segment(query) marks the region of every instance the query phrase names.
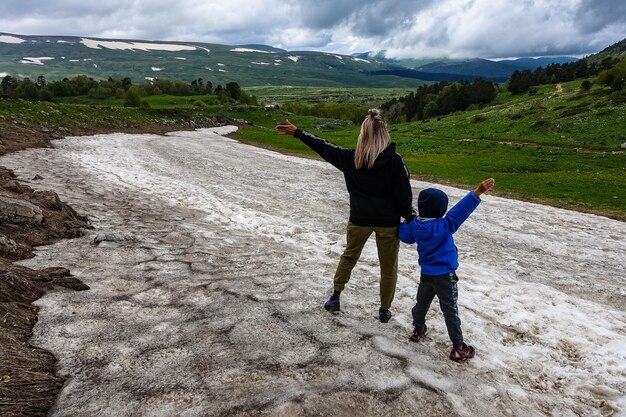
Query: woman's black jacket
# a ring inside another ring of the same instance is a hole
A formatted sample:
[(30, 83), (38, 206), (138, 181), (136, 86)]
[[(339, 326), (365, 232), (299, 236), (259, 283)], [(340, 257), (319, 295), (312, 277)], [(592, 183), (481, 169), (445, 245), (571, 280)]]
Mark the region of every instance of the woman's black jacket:
[(308, 132), (297, 129), (293, 136), (299, 139), (316, 152), (324, 159), (343, 172), (350, 197), (350, 222), (359, 226), (390, 227), (397, 226), (400, 222), (400, 218), (411, 219), (415, 216), (412, 210), (412, 194), (409, 177), (409, 173), (401, 157), (396, 151), (396, 143), (391, 143), (377, 158), (372, 168), (366, 168), (356, 169), (354, 161), (355, 150), (340, 147), (329, 142)]

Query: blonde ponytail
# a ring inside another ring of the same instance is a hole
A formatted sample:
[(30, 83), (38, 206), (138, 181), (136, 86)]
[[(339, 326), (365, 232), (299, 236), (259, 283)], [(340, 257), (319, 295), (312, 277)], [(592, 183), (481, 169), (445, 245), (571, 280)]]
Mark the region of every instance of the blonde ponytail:
[(390, 143), (390, 137), (384, 120), (378, 109), (370, 109), (362, 124), (356, 148), (354, 161), (356, 169), (360, 169), (363, 167), (372, 168), (376, 159), (379, 155)]

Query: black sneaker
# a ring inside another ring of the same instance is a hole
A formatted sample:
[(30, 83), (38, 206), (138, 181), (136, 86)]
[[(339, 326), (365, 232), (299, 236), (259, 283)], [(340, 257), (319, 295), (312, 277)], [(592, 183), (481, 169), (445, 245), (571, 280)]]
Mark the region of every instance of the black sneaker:
[(324, 304), (324, 308), (328, 311), (332, 312), (336, 312), (340, 311), (340, 300), (334, 300), (331, 298)]
[(379, 308), (379, 319), (381, 323), (388, 323), (392, 316), (392, 314), (390, 310), (385, 310), (381, 308), (380, 310)]
[(423, 330), (419, 330), (415, 329), (413, 333), (410, 337), (409, 340), (416, 343), (420, 341), (425, 335), (427, 332), (427, 327), (425, 324), (422, 329)]
[(457, 349), (453, 348), (450, 354), (450, 359), (454, 361), (459, 362), (464, 361), (471, 358), (475, 356), (475, 351), (474, 347), (463, 343), (462, 347)]

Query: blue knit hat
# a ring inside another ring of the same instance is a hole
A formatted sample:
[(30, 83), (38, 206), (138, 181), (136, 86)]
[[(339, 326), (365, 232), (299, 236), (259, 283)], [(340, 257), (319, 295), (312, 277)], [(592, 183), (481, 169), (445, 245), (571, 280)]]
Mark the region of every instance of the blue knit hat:
[(448, 197), (444, 192), (438, 189), (430, 188), (420, 191), (418, 198), (418, 208), (419, 216), (423, 218), (438, 218), (443, 217), (447, 210), (448, 202)]

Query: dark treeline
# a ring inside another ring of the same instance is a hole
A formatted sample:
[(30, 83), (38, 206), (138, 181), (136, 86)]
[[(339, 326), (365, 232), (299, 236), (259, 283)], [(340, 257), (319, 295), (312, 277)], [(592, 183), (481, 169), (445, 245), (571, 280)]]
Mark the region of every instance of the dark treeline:
[(507, 85), (507, 90), (513, 94), (520, 94), (529, 91), (531, 87), (544, 84), (565, 82), (580, 78), (584, 78), (594, 76), (603, 71), (609, 69), (618, 63), (619, 59), (608, 57), (599, 63), (594, 62), (589, 63), (586, 57), (574, 62), (560, 64), (556, 63), (548, 65), (546, 68), (540, 67), (533, 71), (528, 70), (514, 71)]
[(53, 101), (57, 98), (80, 96), (103, 100), (111, 98), (123, 99), (125, 105), (135, 107), (141, 105), (141, 97), (165, 94), (177, 96), (208, 95), (215, 95), (221, 104), (234, 101), (246, 104), (258, 104), (256, 98), (247, 94), (236, 82), (228, 82), (225, 86), (219, 85), (214, 87), (211, 82), (199, 78), (188, 83), (177, 81), (155, 79), (148, 84), (134, 85), (130, 78), (101, 80), (99, 81), (83, 75), (51, 82), (47, 82), (44, 76), (40, 76), (34, 82), (28, 78), (21, 80), (8, 75), (2, 78), (0, 96), (7, 98), (20, 98), (33, 101)]
[(467, 110), (471, 106), (481, 107), (491, 102), (497, 96), (497, 85), (489, 81), (477, 78), (474, 82), (460, 81), (452, 83), (444, 82), (421, 86), (415, 92), (399, 98), (395, 98), (381, 105), (385, 111), (386, 119), (391, 123), (397, 123), (415, 120), (423, 120), (439, 115), (444, 115), (459, 111)]

